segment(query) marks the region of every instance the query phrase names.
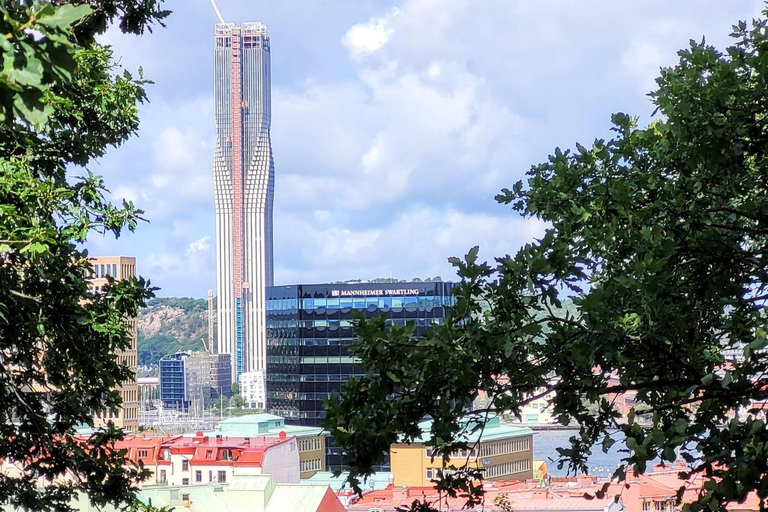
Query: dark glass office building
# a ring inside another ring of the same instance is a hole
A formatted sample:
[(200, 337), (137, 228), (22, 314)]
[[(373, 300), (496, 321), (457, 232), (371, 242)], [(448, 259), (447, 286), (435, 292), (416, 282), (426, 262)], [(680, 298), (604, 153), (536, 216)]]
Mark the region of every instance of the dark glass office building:
[[(357, 377), (364, 375), (364, 371), (349, 354), (348, 347), (355, 337), (352, 321), (353, 310), (363, 311), (367, 317), (386, 314), (388, 323), (405, 325), (408, 321), (416, 325), (415, 335), (423, 334), (433, 325), (442, 323), (445, 313), (445, 306), (450, 305), (452, 283), (436, 282), (411, 282), (407, 283), (380, 284), (368, 283), (277, 286), (267, 288), (267, 406), (270, 413), (284, 417), (287, 424), (307, 426), (321, 426), (324, 419), (323, 400), (333, 391), (339, 391), (341, 386), (350, 376)], [(329, 470), (341, 469), (342, 463), (340, 451), (329, 442), (327, 448), (326, 464)]]

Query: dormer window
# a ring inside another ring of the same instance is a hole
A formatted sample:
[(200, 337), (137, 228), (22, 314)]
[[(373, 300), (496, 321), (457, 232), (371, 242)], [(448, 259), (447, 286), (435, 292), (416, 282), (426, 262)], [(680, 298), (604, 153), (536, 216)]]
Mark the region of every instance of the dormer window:
[(146, 450), (138, 450), (138, 458), (147, 458), (148, 456), (148, 451)]

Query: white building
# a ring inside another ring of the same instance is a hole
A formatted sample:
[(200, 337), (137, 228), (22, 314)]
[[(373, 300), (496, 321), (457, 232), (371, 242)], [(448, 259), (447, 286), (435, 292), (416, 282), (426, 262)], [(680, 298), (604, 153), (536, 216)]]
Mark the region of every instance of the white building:
[(248, 408), (259, 409), (265, 409), (266, 405), (266, 373), (264, 369), (242, 373), (240, 377), (240, 394), (245, 403)]
[(243, 373), (266, 368), (266, 334), (265, 297), (266, 287), (273, 285), (273, 223), (274, 167), (271, 143), (271, 93), (269, 28), (261, 23), (243, 23), (240, 27), (230, 23), (220, 23), (215, 26), (214, 86), (216, 138), (213, 170), (216, 222), (218, 352), (232, 355), (233, 383)]

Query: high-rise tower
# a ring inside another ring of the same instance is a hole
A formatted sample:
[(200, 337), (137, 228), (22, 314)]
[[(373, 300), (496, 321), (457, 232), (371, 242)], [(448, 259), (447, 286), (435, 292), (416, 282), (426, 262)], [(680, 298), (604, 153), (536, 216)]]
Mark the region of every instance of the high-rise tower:
[(273, 284), (272, 243), (274, 168), (270, 134), (271, 116), (270, 43), (268, 27), (261, 23), (244, 23), (239, 27), (231, 23), (218, 23), (215, 27), (215, 57), (214, 80), (215, 118), (217, 136), (214, 159), (214, 191), (215, 195), (218, 321), (218, 352), (232, 355), (233, 380), (245, 371), (262, 370), (266, 367), (265, 289)]

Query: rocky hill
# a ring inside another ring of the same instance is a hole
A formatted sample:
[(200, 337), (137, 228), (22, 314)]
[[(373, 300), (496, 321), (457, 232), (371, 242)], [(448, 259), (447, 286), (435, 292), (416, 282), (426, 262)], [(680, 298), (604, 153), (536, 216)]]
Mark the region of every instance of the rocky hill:
[(137, 321), (138, 325), (138, 356), (140, 365), (147, 365), (157, 363), (162, 356), (181, 350), (203, 350), (202, 339), (208, 336), (207, 313), (207, 300), (199, 299), (170, 297), (151, 299), (145, 308), (140, 311)]

